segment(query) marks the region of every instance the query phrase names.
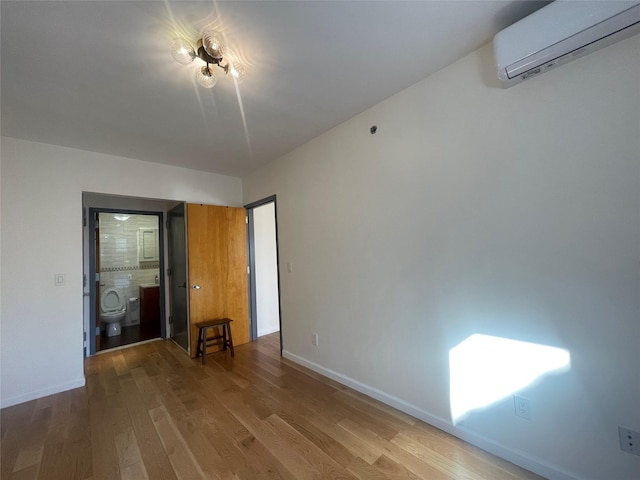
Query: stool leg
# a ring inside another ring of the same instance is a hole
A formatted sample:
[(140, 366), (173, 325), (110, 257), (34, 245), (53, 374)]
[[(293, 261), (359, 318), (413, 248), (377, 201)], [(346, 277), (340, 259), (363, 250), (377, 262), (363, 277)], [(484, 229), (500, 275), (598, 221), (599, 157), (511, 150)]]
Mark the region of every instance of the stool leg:
[(196, 354), (196, 358), (198, 358), (200, 356), (201, 352), (201, 342), (202, 328), (199, 328), (198, 330), (197, 345)]
[(227, 349), (227, 332), (228, 326), (227, 324), (223, 324), (222, 326), (223, 344), (222, 342), (223, 347), (223, 351)]
[(201, 329), (202, 333), (202, 365), (206, 365), (206, 357), (207, 331), (207, 327), (205, 327)]
[(234, 357), (234, 349), (233, 344), (231, 331), (230, 324), (227, 324), (228, 334), (228, 342), (231, 353), (231, 356)]

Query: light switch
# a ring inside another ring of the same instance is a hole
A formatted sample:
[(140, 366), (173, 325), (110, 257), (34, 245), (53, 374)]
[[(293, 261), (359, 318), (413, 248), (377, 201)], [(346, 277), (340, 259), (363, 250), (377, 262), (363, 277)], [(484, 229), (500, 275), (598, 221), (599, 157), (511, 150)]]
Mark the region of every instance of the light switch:
[(55, 274), (54, 279), (55, 286), (63, 286), (65, 283), (65, 274)]

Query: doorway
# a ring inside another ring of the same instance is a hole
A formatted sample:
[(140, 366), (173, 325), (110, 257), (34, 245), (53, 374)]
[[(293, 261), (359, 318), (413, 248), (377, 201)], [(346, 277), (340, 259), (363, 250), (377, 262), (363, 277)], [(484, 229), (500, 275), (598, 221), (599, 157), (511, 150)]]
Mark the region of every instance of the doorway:
[(143, 341), (165, 337), (163, 270), (163, 257), (162, 212), (154, 212), (89, 208), (89, 294), (90, 298), (89, 350), (91, 355), (101, 351)]
[(262, 336), (278, 332), (280, 333), (280, 348), (282, 352), (282, 344), (279, 271), (277, 228), (276, 196), (275, 195), (245, 206), (247, 213), (250, 273), (251, 334), (251, 339), (254, 340)]

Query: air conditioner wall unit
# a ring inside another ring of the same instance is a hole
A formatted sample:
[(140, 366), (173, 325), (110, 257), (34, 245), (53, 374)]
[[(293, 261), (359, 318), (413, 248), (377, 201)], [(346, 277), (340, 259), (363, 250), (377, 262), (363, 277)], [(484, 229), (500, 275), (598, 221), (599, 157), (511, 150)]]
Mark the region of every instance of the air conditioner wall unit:
[(640, 1), (581, 1), (557, 0), (494, 35), (493, 43), (499, 79), (505, 89), (525, 80), (640, 32)]

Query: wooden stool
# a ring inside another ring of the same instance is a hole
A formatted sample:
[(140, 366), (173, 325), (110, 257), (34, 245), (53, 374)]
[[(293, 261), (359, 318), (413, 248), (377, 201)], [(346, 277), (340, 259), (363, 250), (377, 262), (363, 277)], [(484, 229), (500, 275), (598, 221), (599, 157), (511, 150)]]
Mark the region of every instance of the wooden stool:
[[(206, 364), (206, 348), (210, 346), (223, 345), (223, 350), (229, 347), (232, 357), (234, 357), (234, 351), (230, 323), (234, 320), (227, 318), (220, 319), (214, 319), (196, 323), (195, 326), (199, 329), (196, 358), (202, 354), (202, 364)], [(222, 335), (217, 335), (213, 337), (207, 338), (207, 328), (222, 327)]]

